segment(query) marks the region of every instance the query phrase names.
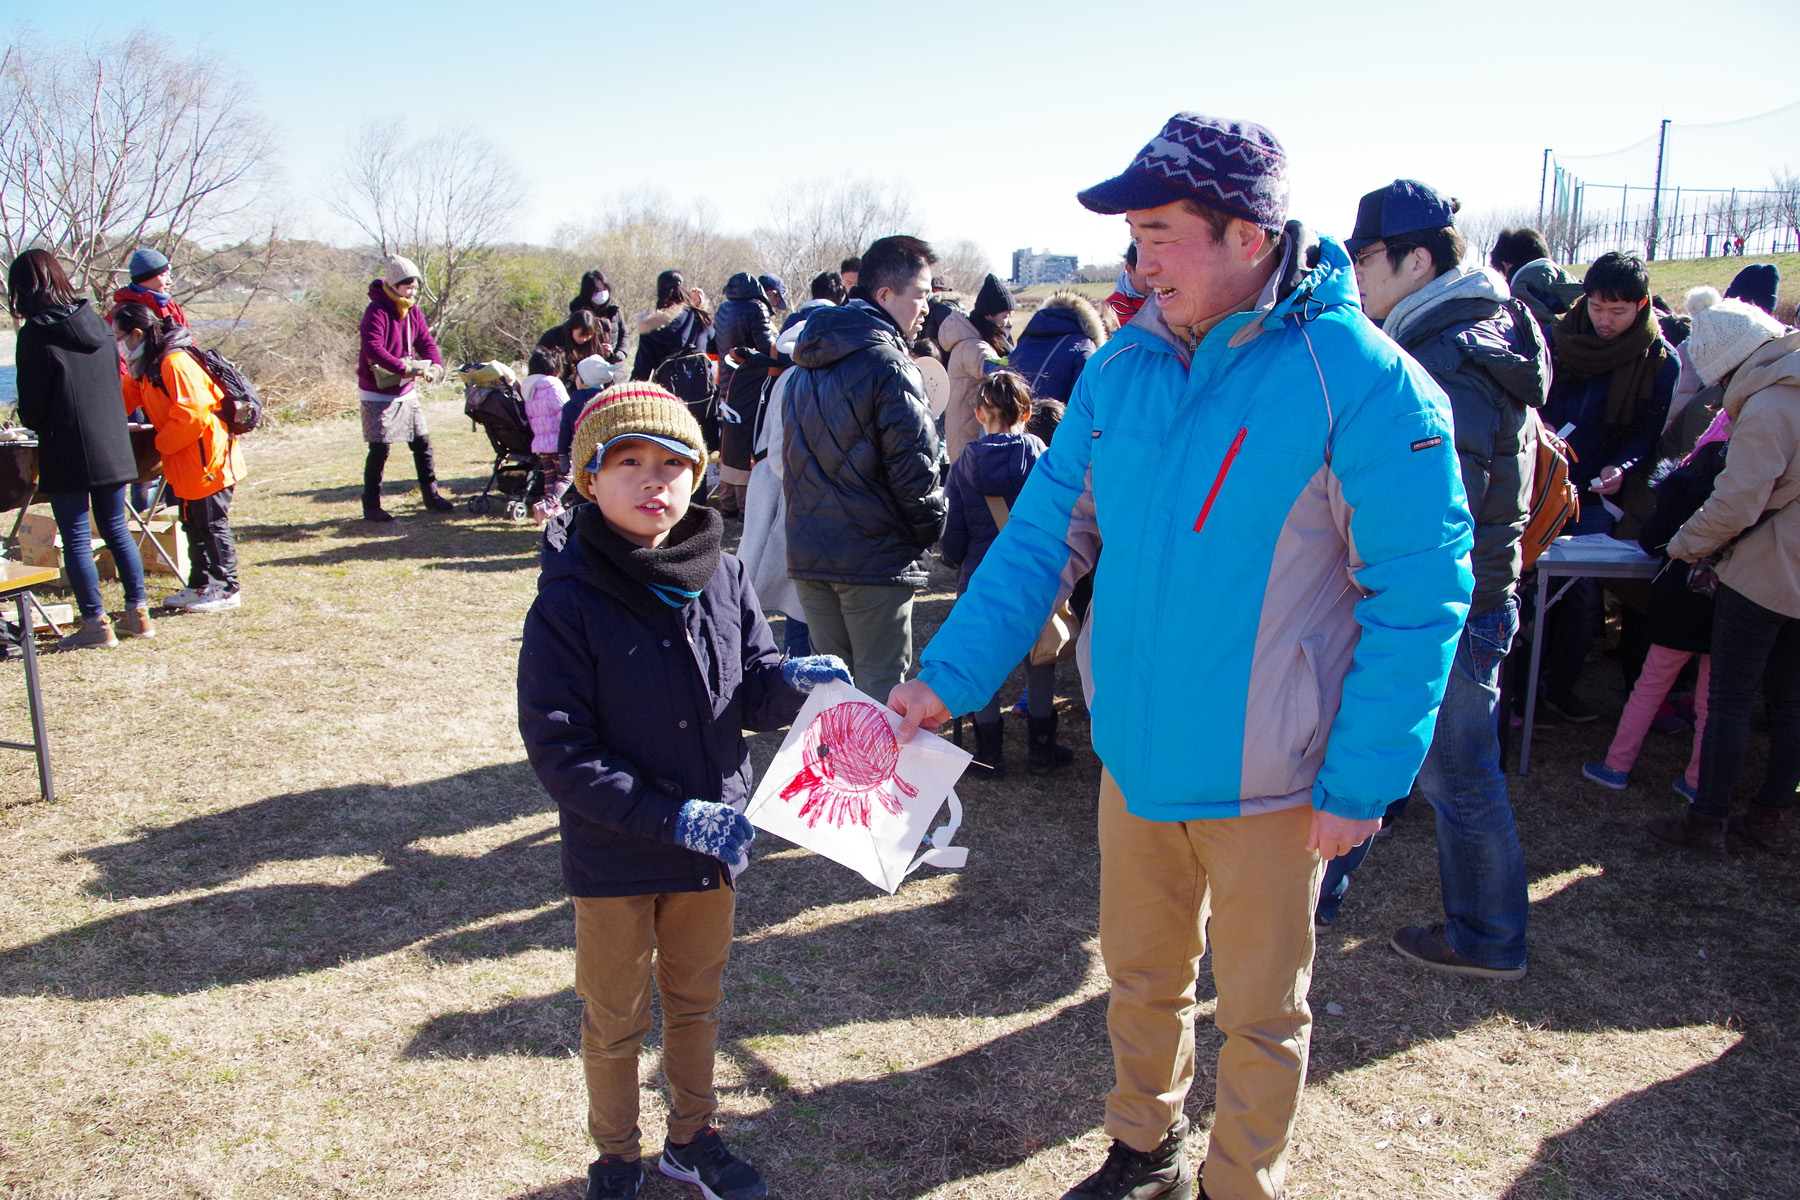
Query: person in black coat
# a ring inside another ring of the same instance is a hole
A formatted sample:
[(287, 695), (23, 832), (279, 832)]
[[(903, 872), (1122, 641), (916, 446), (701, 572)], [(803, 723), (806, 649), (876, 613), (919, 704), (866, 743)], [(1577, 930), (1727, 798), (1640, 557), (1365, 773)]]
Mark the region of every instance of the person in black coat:
[(763, 365), (750, 370), (761, 375), (746, 402), (751, 409), (774, 355), (773, 310), (786, 304), (779, 291), (771, 293), (769, 285), (781, 286), (778, 278), (739, 272), (729, 279), (713, 325), (715, 350), (719, 358), (718, 393), (730, 411), (721, 411), (719, 483), (715, 503), (724, 517), (741, 517), (749, 472), (754, 413), (732, 405), (736, 371), (755, 355)]
[(610, 363), (620, 363), (625, 360), (628, 331), (623, 313), (613, 297), (603, 272), (596, 268), (588, 271), (582, 277), (577, 294), (568, 304), (570, 314), (585, 310), (593, 314), (598, 327), (598, 348), (591, 352), (598, 353)]
[(784, 486), (789, 573), (796, 583), (816, 649), (847, 659), (861, 691), (883, 698), (899, 683), (912, 659), (911, 612), (914, 591), (928, 580), (923, 556), (943, 533), (947, 501), (936, 483), (939, 443), (920, 374), (909, 351), (925, 314), (934, 253), (917, 237), (880, 238), (862, 257), (861, 281), (844, 307), (818, 309), (808, 320), (792, 356), (799, 372), (784, 394)]
[(60, 642), (63, 649), (118, 645), (105, 612), (91, 546), (90, 508), (114, 560), (124, 589), (126, 607), (117, 627), (125, 636), (154, 637), (141, 559), (125, 522), (125, 488), (138, 474), (122, 400), (118, 352), (112, 333), (87, 300), (77, 300), (59, 261), (48, 251), (33, 248), (16, 257), (7, 274), (11, 314), (25, 321), (17, 336), (16, 365), (20, 420), (38, 434), (39, 491), (49, 495), (64, 548), (64, 567), (78, 603), (83, 627)]
[(699, 288), (688, 289), (680, 271), (668, 270), (658, 275), (656, 309), (637, 316), (638, 343), (630, 378), (635, 381), (649, 380), (666, 360), (710, 350), (714, 315), (705, 308), (705, 297)]

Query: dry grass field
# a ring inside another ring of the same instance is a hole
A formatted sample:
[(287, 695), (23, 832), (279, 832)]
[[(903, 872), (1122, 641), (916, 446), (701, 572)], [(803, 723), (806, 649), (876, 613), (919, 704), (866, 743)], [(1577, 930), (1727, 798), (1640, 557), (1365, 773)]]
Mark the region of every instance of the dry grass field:
[[(43, 659), (60, 799), (39, 803), (28, 755), (5, 754), (0, 774), (0, 1198), (39, 1200), (287, 1198), (573, 1200), (587, 1164), (569, 909), (560, 894), (554, 814), (522, 758), (511, 699), (518, 629), (534, 588), (535, 534), (492, 517), (429, 518), (393, 483), (394, 525), (356, 521), (361, 445), (353, 423), (338, 421), (257, 433), (234, 515), (244, 559), (244, 608), (226, 615), (166, 617), (156, 641)], [(1611, 735), (1609, 721), (1544, 732), (1531, 778), (1514, 783), (1534, 897), (1530, 976), (1508, 986), (1409, 970), (1385, 945), (1392, 929), (1438, 913), (1433, 824), (1421, 805), (1381, 839), (1318, 955), (1312, 1071), (1290, 1177), (1295, 1198), (1773, 1198), (1800, 1194), (1800, 887), (1794, 862), (1746, 855), (1708, 863), (1654, 848), (1638, 825), (1670, 807), (1687, 737), (1653, 735), (1629, 792), (1603, 792), (1575, 776)], [(1101, 1155), (1100, 1103), (1110, 1080), (1096, 930), (1095, 760), (1085, 749), (1065, 778), (965, 783), (967, 870), (919, 873), (890, 899), (841, 868), (765, 837), (745, 878), (720, 1051), (725, 1131), (786, 1200), (1055, 1197)], [(447, 400), (430, 406), (445, 477), (465, 497), (485, 476), (486, 445)], [(1211, 979), (1202, 977), (1201, 1076), (1188, 1107), (1203, 1130), (1211, 1098)], [(0, 739), (24, 735), (21, 671), (0, 663)], [(647, 1149), (662, 1137), (655, 1042), (642, 1058)], [(1589, 695), (1616, 708), (1618, 672), (1604, 659), (1591, 665)], [(920, 604), (921, 642), (949, 608), (947, 576)], [(1073, 672), (1061, 681), (1066, 733), (1086, 745)], [(649, 1200), (694, 1194), (653, 1174)]]

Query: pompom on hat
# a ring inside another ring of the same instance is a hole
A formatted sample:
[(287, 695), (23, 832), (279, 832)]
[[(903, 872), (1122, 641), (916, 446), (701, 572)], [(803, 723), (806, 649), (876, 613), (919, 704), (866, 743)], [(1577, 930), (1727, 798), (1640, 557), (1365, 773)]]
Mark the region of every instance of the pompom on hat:
[(644, 438), (690, 459), (693, 465), (694, 486), (697, 490), (704, 478), (707, 457), (704, 435), (697, 420), (682, 401), (666, 389), (650, 382), (630, 382), (613, 386), (592, 399), (580, 412), (571, 444), (571, 459), (578, 491), (592, 501), (588, 478), (592, 463), (612, 442), (631, 437)]
[(1184, 112), (1173, 115), (1120, 175), (1078, 193), (1078, 201), (1092, 211), (1108, 215), (1153, 208), (1187, 200), (1265, 228), (1280, 229), (1286, 220), (1289, 192), (1287, 159), (1284, 148), (1272, 132), (1260, 125)]
[(1692, 321), (1692, 330), (1683, 347), (1705, 385), (1714, 385), (1742, 364), (1766, 342), (1785, 336), (1788, 331), (1783, 324), (1753, 304), (1738, 299), (1716, 299), (1717, 293), (1708, 288), (1691, 291), (1686, 298)]

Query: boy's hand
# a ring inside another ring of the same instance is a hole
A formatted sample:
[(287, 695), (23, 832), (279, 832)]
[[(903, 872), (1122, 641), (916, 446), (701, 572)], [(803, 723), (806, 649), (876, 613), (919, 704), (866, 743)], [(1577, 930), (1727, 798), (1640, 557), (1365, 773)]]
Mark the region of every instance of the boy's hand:
[(685, 848), (730, 864), (747, 857), (748, 848), (755, 836), (754, 828), (745, 816), (730, 805), (696, 799), (686, 801), (679, 810), (674, 827), (674, 841)]
[(917, 678), (900, 684), (891, 691), (887, 701), (888, 707), (904, 719), (896, 732), (897, 743), (903, 746), (908, 743), (917, 729), (935, 730), (952, 715), (932, 688)]
[(846, 664), (836, 655), (816, 655), (807, 657), (791, 658), (783, 662), (781, 669), (782, 678), (788, 685), (803, 694), (809, 693), (821, 684), (835, 680), (847, 684), (853, 683)]

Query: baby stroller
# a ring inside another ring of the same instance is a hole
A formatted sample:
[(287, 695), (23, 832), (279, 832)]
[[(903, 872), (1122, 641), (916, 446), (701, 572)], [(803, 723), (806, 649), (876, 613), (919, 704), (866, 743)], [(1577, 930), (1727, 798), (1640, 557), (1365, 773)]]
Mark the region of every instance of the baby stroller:
[(496, 455), (492, 472), (481, 494), (468, 502), (469, 511), (480, 516), (491, 510), (490, 492), (497, 488), (506, 499), (506, 517), (518, 524), (530, 519), (532, 505), (544, 496), (545, 480), (538, 456), (531, 451), (533, 435), (525, 410), (516, 374), (502, 362), (466, 363), (458, 370), (465, 383), (465, 415), (485, 432)]

